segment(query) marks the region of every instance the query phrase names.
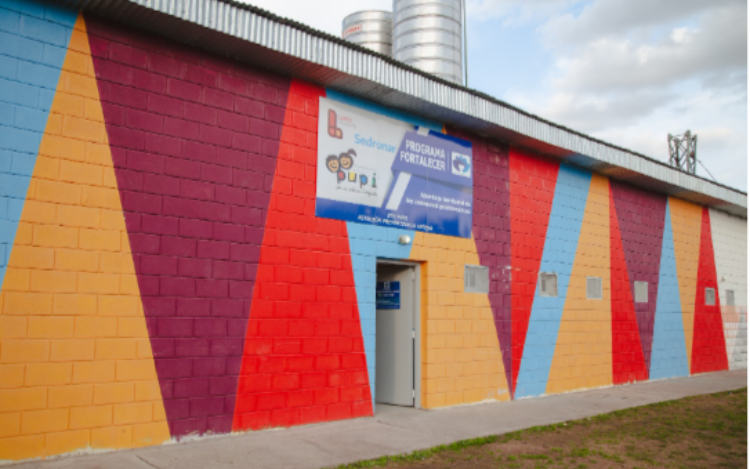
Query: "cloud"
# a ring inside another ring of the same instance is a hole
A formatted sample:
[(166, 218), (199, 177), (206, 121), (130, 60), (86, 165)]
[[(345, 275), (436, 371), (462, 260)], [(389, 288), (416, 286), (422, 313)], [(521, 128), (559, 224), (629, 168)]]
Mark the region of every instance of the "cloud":
[(633, 90), (659, 87), (690, 79), (705, 77), (745, 75), (747, 67), (747, 9), (745, 3), (710, 11), (703, 15), (699, 25), (694, 28), (677, 27), (672, 29), (670, 35), (655, 43), (637, 43), (631, 40), (622, 40), (611, 38), (597, 39), (583, 45), (572, 52), (564, 52), (557, 61), (558, 77), (555, 82), (556, 87), (566, 90), (575, 90), (597, 93), (619, 90)]
[[(693, 91), (662, 98), (665, 102), (650, 103), (649, 99), (659, 99), (647, 93), (632, 96), (632, 102), (628, 104), (626, 95), (605, 99), (578, 97), (583, 102), (577, 102), (569, 95), (560, 94), (532, 102), (527, 99), (527, 103), (537, 107), (539, 114), (608, 142), (641, 153), (658, 160), (668, 161), (667, 133), (679, 134), (689, 129), (698, 136), (697, 156), (720, 183), (747, 190), (747, 112), (746, 99), (740, 99), (732, 95), (719, 96), (711, 91)], [(699, 164), (697, 174), (707, 177), (711, 177)]]
[(548, 46), (558, 48), (584, 45), (603, 38), (622, 38), (625, 34), (647, 37), (654, 29), (658, 29), (671, 22), (682, 20), (703, 12), (727, 6), (745, 6), (745, 0), (624, 0), (598, 0), (590, 3), (577, 16), (572, 13), (567, 13), (551, 19), (540, 29), (543, 38)]
[[(747, 191), (747, 164), (746, 157), (747, 139), (743, 127), (739, 125), (733, 128), (696, 126), (690, 129), (698, 136), (697, 143), (697, 157), (702, 163), (697, 165), (697, 174), (708, 179), (715, 177), (719, 183)], [(659, 132), (656, 127), (668, 127), (672, 120), (667, 117), (657, 119), (647, 119), (642, 122), (643, 125), (620, 128), (611, 128), (595, 134), (595, 136), (613, 144), (641, 153), (658, 160), (667, 162), (669, 157), (667, 138), (667, 132)], [(681, 127), (680, 132), (688, 129)]]
[(467, 12), (469, 20), (480, 21), (487, 21), (500, 18), (505, 25), (524, 23), (537, 18), (556, 15), (575, 3), (580, 3), (580, 0), (467, 0)]
[[(567, 14), (542, 22), (538, 29), (538, 36), (553, 58), (540, 87), (517, 91), (509, 100), (562, 125), (663, 161), (668, 161), (667, 133), (683, 133), (688, 128), (698, 135), (698, 157), (720, 182), (747, 190), (747, 5), (743, 2), (724, 0), (701, 2), (689, 0), (654, 2), (638, 0), (595, 0), (577, 15)], [(708, 173), (699, 165), (697, 173), (709, 178)]]
[(605, 130), (613, 126), (622, 126), (647, 117), (660, 107), (671, 102), (676, 98), (676, 94), (650, 91), (626, 95), (620, 95), (609, 98), (602, 98), (565, 93), (557, 93), (547, 100), (542, 110), (546, 118), (572, 129), (583, 129), (587, 132), (592, 133)]

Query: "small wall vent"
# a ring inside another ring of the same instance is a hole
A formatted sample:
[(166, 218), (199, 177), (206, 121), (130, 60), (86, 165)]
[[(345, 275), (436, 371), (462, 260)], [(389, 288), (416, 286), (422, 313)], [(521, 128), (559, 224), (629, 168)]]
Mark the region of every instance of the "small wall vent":
[(587, 287), (586, 291), (587, 299), (592, 299), (599, 300), (603, 299), (602, 277), (587, 277)]
[(557, 275), (554, 273), (540, 273), (540, 296), (545, 297), (558, 297), (557, 280)]
[(735, 292), (732, 290), (727, 290), (726, 293), (726, 306), (735, 306)]
[(705, 305), (711, 306), (715, 305), (715, 290), (712, 288), (705, 288)]
[(634, 282), (635, 294), (635, 303), (648, 303), (648, 282), (638, 281)]
[(489, 270), (487, 267), (472, 265), (465, 265), (465, 292), (470, 293), (480, 293), (489, 294)]

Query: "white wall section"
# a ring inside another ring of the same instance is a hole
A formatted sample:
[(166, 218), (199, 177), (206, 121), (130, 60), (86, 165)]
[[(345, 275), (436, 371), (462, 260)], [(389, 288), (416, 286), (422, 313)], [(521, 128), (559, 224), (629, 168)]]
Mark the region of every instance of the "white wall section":
[[(720, 303), (722, 311), (722, 315), (729, 367), (732, 370), (747, 368), (747, 239), (747, 220), (732, 216), (722, 212), (709, 209)], [(734, 291), (735, 306), (727, 306), (727, 290)]]

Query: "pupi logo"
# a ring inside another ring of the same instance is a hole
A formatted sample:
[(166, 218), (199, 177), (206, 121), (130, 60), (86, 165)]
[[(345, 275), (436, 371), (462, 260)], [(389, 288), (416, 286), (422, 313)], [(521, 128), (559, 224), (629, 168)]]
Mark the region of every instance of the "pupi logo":
[(470, 156), (452, 152), (452, 159), (451, 170), (452, 174), (464, 177), (471, 178), (471, 160)]
[(338, 120), (336, 112), (331, 109), (328, 112), (328, 133), (330, 137), (339, 139), (343, 139), (343, 132), (338, 126)]
[(349, 171), (354, 166), (354, 159), (357, 155), (353, 149), (351, 149), (339, 155), (329, 155), (326, 160), (326, 168), (332, 173), (336, 174), (337, 182), (339, 184), (345, 181), (352, 183), (359, 183), (360, 189), (371, 183), (372, 188), (377, 188), (375, 174), (370, 178), (363, 174), (358, 174), (353, 171)]

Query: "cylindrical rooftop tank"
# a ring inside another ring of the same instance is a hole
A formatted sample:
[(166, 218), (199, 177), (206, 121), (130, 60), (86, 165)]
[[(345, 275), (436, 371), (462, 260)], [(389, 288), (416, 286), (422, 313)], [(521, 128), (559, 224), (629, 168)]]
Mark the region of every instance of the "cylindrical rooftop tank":
[(393, 0), (393, 55), (395, 59), (422, 70), (458, 84), (462, 84), (462, 0)]
[(343, 19), (342, 26), (342, 38), (346, 40), (380, 53), (388, 56), (392, 56), (392, 32), (393, 28), (392, 17), (392, 13), (387, 11), (371, 10), (352, 13)]

